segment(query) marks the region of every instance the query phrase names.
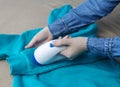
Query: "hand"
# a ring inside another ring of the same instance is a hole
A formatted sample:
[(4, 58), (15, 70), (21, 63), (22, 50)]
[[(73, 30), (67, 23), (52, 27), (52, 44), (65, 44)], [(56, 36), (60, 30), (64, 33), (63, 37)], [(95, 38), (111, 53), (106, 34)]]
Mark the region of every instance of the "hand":
[(60, 53), (65, 56), (69, 59), (71, 60), (75, 58), (82, 53), (87, 50), (86, 44), (87, 42), (87, 38), (85, 37), (80, 37), (72, 38), (69, 36), (65, 36), (67, 37), (62, 38), (64, 39), (60, 38), (57, 40), (53, 41), (53, 45), (56, 46), (67, 46), (67, 48)]
[(45, 28), (36, 34), (32, 39), (26, 47), (25, 45), (25, 48), (29, 48), (38, 46), (44, 43), (53, 39), (53, 37), (51, 33), (48, 28), (49, 27), (45, 27)]

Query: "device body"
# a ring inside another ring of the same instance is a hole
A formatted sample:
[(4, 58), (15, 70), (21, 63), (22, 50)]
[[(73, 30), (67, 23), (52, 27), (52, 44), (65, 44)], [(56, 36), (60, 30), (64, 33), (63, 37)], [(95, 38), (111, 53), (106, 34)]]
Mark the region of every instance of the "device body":
[(57, 57), (53, 57), (62, 51), (66, 48), (65, 46), (59, 47), (57, 47), (53, 46), (52, 41), (54, 40), (50, 41), (38, 47), (34, 52), (34, 58), (37, 63), (43, 65), (52, 63), (63, 59), (63, 57), (58, 57), (56, 56)]

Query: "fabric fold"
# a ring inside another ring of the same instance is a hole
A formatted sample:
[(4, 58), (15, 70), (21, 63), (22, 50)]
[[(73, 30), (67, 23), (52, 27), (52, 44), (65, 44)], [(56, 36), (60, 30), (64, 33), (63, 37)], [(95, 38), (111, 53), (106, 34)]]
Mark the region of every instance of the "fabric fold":
[[(2, 37), (4, 36), (4, 39), (7, 41), (3, 41), (4, 46), (1, 47), (5, 50), (0, 50), (3, 52), (5, 52), (6, 57), (7, 55), (7, 60), (10, 66), (10, 71), (12, 75), (29, 75), (40, 74), (54, 70), (58, 68), (60, 68), (75, 65), (79, 64), (83, 64), (95, 62), (100, 58), (96, 59), (96, 55), (90, 54), (92, 53), (87, 53), (87, 52), (82, 55), (79, 56), (74, 60), (73, 61), (67, 60), (56, 62), (52, 64), (41, 66), (36, 65), (33, 61), (32, 58), (34, 54), (34, 50), (37, 48), (32, 48), (26, 49), (24, 48), (26, 44), (30, 43), (29, 42), (36, 33), (42, 30), (42, 28), (37, 28), (32, 30), (26, 31), (19, 35), (1, 35)], [(69, 34), (70, 36), (75, 37), (81, 36), (88, 37), (96, 37), (97, 27), (98, 26), (94, 23), (82, 28), (80, 28), (78, 32), (75, 32), (71, 34)], [(63, 16), (71, 10), (73, 8), (69, 5), (65, 5), (60, 8), (57, 8), (52, 11), (49, 16), (48, 20), (48, 24), (52, 23), (53, 22)], [(59, 54), (59, 55), (53, 57), (57, 58), (58, 56), (61, 57), (65, 57), (63, 56)], [(6, 49), (3, 48), (7, 45)], [(1, 55), (3, 54), (1, 53), (0, 53)], [(6, 44), (9, 43), (11, 44)], [(10, 50), (7, 50), (8, 49)]]

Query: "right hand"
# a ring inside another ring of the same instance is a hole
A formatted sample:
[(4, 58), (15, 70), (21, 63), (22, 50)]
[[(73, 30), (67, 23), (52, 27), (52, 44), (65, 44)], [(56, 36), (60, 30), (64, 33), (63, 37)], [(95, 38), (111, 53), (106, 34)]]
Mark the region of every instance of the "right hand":
[(38, 46), (53, 39), (53, 37), (51, 33), (52, 32), (50, 32), (48, 27), (45, 27), (45, 28), (36, 34), (28, 44), (29, 45), (25, 46), (25, 48), (29, 48)]
[(66, 46), (66, 49), (60, 52), (61, 54), (65, 56), (69, 59), (71, 60), (75, 58), (79, 55), (81, 54), (87, 50), (88, 50), (87, 47), (87, 39), (89, 38), (85, 37), (77, 37), (73, 38), (70, 36), (66, 36), (63, 38), (60, 37), (58, 40), (55, 40), (53, 41), (53, 45), (57, 47), (64, 46)]

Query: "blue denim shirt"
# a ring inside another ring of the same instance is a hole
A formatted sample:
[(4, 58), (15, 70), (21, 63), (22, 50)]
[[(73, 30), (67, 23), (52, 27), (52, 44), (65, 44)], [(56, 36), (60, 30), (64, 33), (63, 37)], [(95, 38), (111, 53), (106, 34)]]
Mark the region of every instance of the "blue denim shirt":
[(120, 58), (120, 37), (113, 37), (111, 38), (88, 38), (87, 45), (87, 49), (91, 52), (97, 55), (110, 58), (112, 59), (113, 58)]
[[(77, 32), (78, 28), (79, 30), (81, 26), (82, 27), (94, 22), (99, 19), (109, 14), (120, 2), (120, 0), (86, 0), (85, 2), (81, 4), (77, 7), (73, 9), (67, 14), (53, 23), (49, 25), (48, 24), (49, 29), (52, 34), (54, 38), (59, 38), (57, 37), (62, 36), (75, 32)], [(117, 47), (113, 45), (116, 44), (114, 45), (118, 44), (113, 42), (116, 42), (120, 38), (118, 37), (116, 38), (108, 38), (104, 39), (90, 38), (88, 42), (88, 47), (90, 51), (96, 53), (96, 54), (100, 54), (104, 56), (106, 56), (113, 57), (118, 55), (117, 53), (113, 54), (110, 53), (115, 52), (118, 50), (109, 51), (111, 50), (111, 46), (113, 47)], [(98, 44), (101, 43), (103, 44)], [(98, 43), (95, 43), (96, 42)]]
[(73, 9), (67, 14), (53, 23), (49, 25), (48, 26), (54, 38), (58, 38), (59, 36), (63, 36), (70, 33), (75, 32), (82, 27), (87, 25), (93, 22), (94, 22), (99, 19), (103, 17), (104, 16), (108, 15), (117, 5), (120, 1), (120, 0), (86, 0), (85, 2), (81, 4), (77, 7), (74, 9)]

